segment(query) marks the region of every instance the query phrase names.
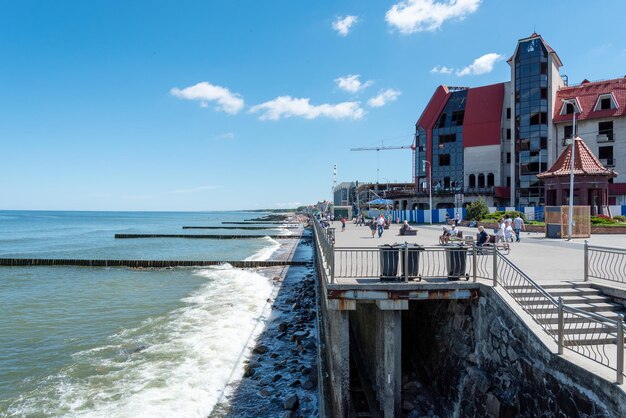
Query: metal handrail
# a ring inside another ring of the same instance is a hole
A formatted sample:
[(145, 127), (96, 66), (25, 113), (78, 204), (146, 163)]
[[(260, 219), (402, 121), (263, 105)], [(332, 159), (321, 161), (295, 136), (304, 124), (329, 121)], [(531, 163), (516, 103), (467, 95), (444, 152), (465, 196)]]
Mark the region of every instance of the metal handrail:
[[(494, 276), (503, 288), (542, 328), (549, 335), (557, 342), (559, 354), (563, 354), (564, 347), (616, 371), (616, 381), (620, 384), (624, 382), (624, 331), (623, 316), (619, 314), (617, 320), (612, 320), (601, 315), (565, 305), (562, 299), (557, 300), (531, 279), (509, 260), (496, 251), (498, 264), (494, 257)], [(615, 361), (607, 348), (614, 344), (616, 349)]]
[(594, 246), (590, 245), (585, 240), (584, 253), (584, 280), (587, 281), (591, 278), (614, 282), (622, 284), (626, 284), (626, 249), (600, 246)]

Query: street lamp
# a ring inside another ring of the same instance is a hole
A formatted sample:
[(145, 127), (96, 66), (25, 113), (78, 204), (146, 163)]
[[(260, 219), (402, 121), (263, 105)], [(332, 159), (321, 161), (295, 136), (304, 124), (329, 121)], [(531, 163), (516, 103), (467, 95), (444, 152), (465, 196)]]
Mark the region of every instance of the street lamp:
[(571, 149), (570, 172), (569, 201), (568, 224), (568, 241), (571, 241), (572, 237), (573, 221), (573, 211), (574, 189), (574, 175), (575, 153), (576, 127), (576, 114), (577, 108), (575, 99), (570, 99), (568, 100), (563, 100), (563, 103), (571, 104), (573, 108), (573, 115), (572, 138)]
[(425, 160), (422, 160), (422, 161), (424, 165), (424, 172), (427, 163), (429, 168), (429, 173), (428, 177), (429, 181), (429, 219), (431, 226), (432, 224), (432, 165), (429, 161)]

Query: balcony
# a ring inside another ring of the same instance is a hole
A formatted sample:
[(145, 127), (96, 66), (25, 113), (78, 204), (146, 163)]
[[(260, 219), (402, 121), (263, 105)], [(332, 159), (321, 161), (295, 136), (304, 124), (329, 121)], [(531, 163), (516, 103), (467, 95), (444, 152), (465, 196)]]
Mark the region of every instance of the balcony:
[(597, 135), (596, 138), (596, 139), (598, 143), (609, 142), (614, 142), (614, 140), (613, 133), (611, 132), (607, 133), (605, 133)]
[(472, 195), (493, 195), (494, 193), (494, 189), (493, 185), (488, 187), (467, 187), (465, 190), (465, 194)]
[(614, 158), (606, 158), (602, 159), (599, 159), (599, 160), (605, 168), (606, 167), (615, 167), (616, 159)]

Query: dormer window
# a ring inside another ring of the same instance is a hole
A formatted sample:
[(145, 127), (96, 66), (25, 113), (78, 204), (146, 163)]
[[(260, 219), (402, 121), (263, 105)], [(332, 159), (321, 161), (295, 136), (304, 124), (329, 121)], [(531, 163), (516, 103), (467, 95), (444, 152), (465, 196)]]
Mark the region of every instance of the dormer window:
[(599, 96), (594, 109), (595, 111), (604, 110), (616, 109), (618, 107), (614, 97), (612, 93), (607, 93), (609, 94), (604, 94)]
[[(560, 113), (560, 115), (570, 115), (574, 113), (575, 112), (579, 114), (581, 113), (580, 105), (579, 107), (577, 100), (575, 105), (573, 102), (574, 99), (569, 99), (565, 101), (564, 100)], [(573, 101), (568, 101), (571, 100)]]

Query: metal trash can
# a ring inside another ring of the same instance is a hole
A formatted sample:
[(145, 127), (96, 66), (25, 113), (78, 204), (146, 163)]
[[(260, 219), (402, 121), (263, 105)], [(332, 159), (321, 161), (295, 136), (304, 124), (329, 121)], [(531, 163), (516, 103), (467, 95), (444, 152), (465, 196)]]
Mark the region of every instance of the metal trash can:
[(446, 263), (448, 275), (448, 280), (458, 280), (463, 277), (467, 280), (469, 280), (469, 276), (466, 272), (467, 264), (467, 246), (451, 244), (449, 245), (445, 245), (446, 259)]
[(415, 280), (421, 281), (421, 277), (419, 274), (419, 264), (420, 254), (424, 249), (421, 245), (405, 243), (400, 252), (400, 264), (402, 267), (404, 281)]
[(380, 266), (380, 281), (400, 281), (401, 279), (398, 274), (399, 258), (399, 254), (401, 246), (397, 244), (392, 245), (388, 244), (378, 246), (379, 250)]

